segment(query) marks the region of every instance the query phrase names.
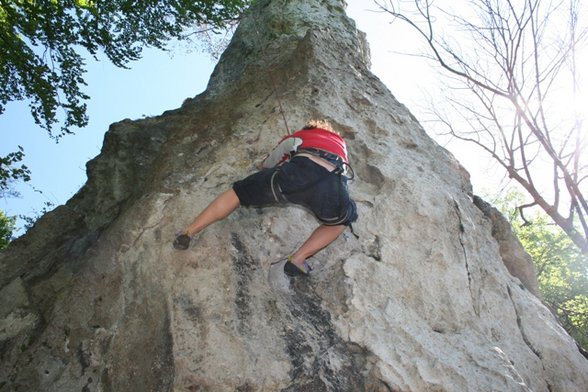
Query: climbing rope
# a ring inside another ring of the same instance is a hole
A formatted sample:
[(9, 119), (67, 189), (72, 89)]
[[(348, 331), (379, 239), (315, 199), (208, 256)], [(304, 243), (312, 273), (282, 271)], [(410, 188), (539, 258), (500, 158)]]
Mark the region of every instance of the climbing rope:
[[(278, 103), (279, 109), (281, 115), (288, 135), (292, 134), (288, 125), (287, 121), (280, 97), (277, 93), (277, 89), (275, 80), (273, 74), (269, 71), (269, 76), (271, 84), (272, 90), (272, 94), (274, 94)], [(258, 44), (261, 48), (263, 56), (267, 59), (269, 58), (265, 50), (265, 46), (263, 45), (261, 40), (261, 36), (257, 27), (258, 25), (256, 22), (256, 16), (257, 15), (253, 14), (253, 18), (255, 25), (255, 31), (257, 36)]]

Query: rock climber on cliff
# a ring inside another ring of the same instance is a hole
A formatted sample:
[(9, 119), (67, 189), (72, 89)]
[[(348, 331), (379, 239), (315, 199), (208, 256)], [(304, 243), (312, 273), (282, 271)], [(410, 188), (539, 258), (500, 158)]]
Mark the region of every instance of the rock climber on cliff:
[(192, 237), (202, 231), (205, 227), (226, 217), (241, 205), (245, 207), (261, 207), (281, 203), (294, 203), (307, 208), (314, 213), (320, 224), (298, 250), (288, 257), (288, 261), (284, 265), (284, 272), (289, 276), (308, 275), (312, 268), (306, 260), (335, 240), (357, 217), (356, 203), (349, 196), (346, 173), (349, 168), (345, 141), (326, 120), (309, 120), (301, 130), (283, 138), (280, 142), (258, 167), (260, 171), (234, 183), (232, 188), (216, 198), (200, 213), (188, 227), (177, 236), (173, 244), (176, 249), (183, 250), (188, 249)]

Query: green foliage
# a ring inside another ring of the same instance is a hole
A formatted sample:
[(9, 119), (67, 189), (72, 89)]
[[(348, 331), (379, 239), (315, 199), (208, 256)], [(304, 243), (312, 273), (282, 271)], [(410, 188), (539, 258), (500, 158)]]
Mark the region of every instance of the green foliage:
[(17, 180), (30, 181), (30, 171), (26, 165), (15, 165), (23, 160), (24, 154), (23, 148), (19, 146), (19, 150), (15, 152), (11, 153), (4, 157), (0, 157), (0, 197), (10, 193), (10, 183)]
[(15, 229), (15, 225), (16, 217), (7, 217), (4, 212), (0, 209), (0, 249), (5, 249), (8, 245), (12, 238), (12, 234)]
[(535, 263), (537, 270), (540, 291), (544, 301), (553, 309), (562, 325), (576, 340), (584, 349), (588, 350), (588, 261), (579, 249), (559, 227), (552, 224), (547, 214), (536, 214), (529, 220), (531, 224), (525, 224), (515, 206), (522, 204), (523, 196), (515, 191), (509, 191), (504, 197), (495, 204), (510, 221), (515, 233)]
[(514, 225), (514, 230), (526, 249), (533, 259), (537, 269), (540, 289), (544, 301), (555, 310), (562, 325), (584, 348), (588, 350), (588, 269), (586, 257), (579, 250), (562, 230), (550, 224), (547, 216), (539, 216), (534, 219), (531, 225)]
[[(173, 38), (181, 38), (186, 28), (197, 25), (207, 25), (214, 29), (222, 29), (226, 22), (237, 18), (250, 0), (232, 0), (210, 1), (206, 0), (182, 1), (149, 0), (141, 1), (119, 0), (76, 0), (58, 1), (0, 0), (0, 111), (0, 115), (8, 102), (18, 100), (29, 100), (33, 119), (53, 137), (59, 137), (72, 132), (72, 127), (84, 127), (88, 122), (85, 102), (89, 97), (83, 92), (85, 67), (83, 48), (93, 57), (102, 51), (116, 66), (125, 67), (129, 62), (141, 58), (142, 47), (155, 47), (163, 49), (166, 42)], [(61, 130), (54, 134), (55, 125), (61, 123)]]

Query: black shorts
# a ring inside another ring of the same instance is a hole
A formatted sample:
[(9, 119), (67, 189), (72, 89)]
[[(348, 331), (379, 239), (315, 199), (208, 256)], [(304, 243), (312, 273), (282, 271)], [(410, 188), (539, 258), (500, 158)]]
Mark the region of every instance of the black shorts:
[(350, 198), (347, 185), (347, 180), (344, 176), (330, 172), (306, 157), (294, 157), (289, 162), (277, 167), (263, 170), (233, 184), (233, 188), (237, 195), (242, 206), (249, 207), (261, 207), (279, 203), (294, 203), (305, 207), (312, 211), (320, 222), (327, 225), (348, 225), (357, 220), (357, 210), (355, 202)]

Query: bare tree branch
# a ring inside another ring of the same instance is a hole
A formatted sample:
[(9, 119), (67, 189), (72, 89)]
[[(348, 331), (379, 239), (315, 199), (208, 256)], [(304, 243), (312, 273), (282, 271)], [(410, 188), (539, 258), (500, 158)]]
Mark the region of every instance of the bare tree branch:
[[(564, 88), (571, 85), (570, 95), (576, 96), (578, 86), (576, 56), (578, 48), (586, 43), (588, 28), (579, 26), (579, 0), (560, 0), (556, 3), (537, 0), (483, 0), (469, 1), (470, 9), (462, 9), (457, 13), (450, 9), (452, 3), (439, 0), (434, 6), (432, 0), (389, 0), (375, 2), (381, 10), (390, 14), (393, 18), (409, 25), (427, 44), (428, 52), (424, 57), (432, 58), (450, 76), (445, 104), (453, 108), (453, 112), (444, 112), (434, 108), (437, 121), (455, 138), (475, 144), (503, 167), (508, 176), (522, 185), (532, 199), (531, 205), (540, 206), (583, 252), (588, 254), (588, 204), (579, 184), (588, 176), (584, 155), (588, 143), (578, 116), (567, 123), (553, 107)], [(460, 116), (460, 126), (449, 119)], [(448, 29), (457, 25), (450, 33), (440, 28)], [(412, 12), (404, 7), (412, 3)], [(451, 43), (439, 33), (452, 38)]]

